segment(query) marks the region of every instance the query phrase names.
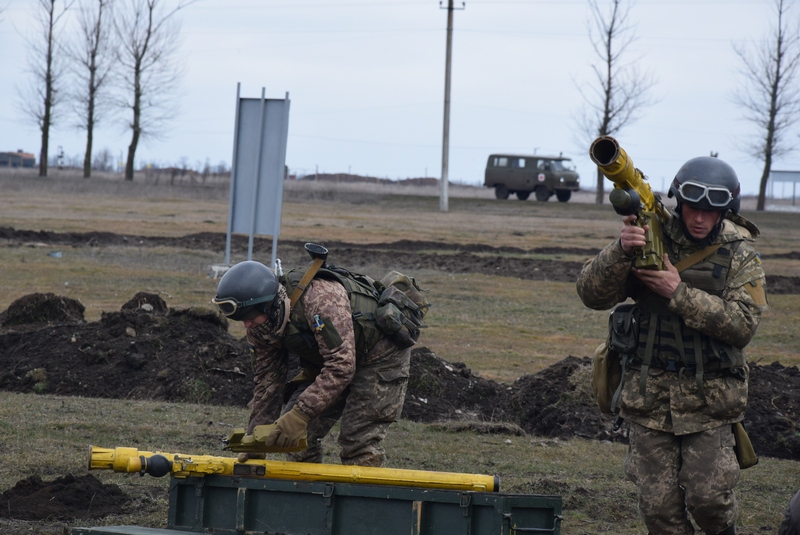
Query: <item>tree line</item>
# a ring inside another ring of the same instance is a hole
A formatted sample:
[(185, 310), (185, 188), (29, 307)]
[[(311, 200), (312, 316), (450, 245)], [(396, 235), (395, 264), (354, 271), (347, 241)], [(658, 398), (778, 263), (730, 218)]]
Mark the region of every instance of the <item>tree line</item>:
[(142, 137), (158, 137), (174, 114), (173, 100), (183, 69), (178, 55), (180, 36), (179, 11), (197, 0), (180, 0), (169, 5), (163, 0), (36, 0), (37, 34), (27, 39), (29, 76), (26, 85), (18, 88), (22, 109), (39, 127), (41, 134), (39, 176), (47, 176), (50, 128), (57, 122), (69, 116), (86, 135), (86, 146), (83, 161), (83, 177), (90, 178), (92, 170), (93, 134), (98, 123), (112, 116), (124, 122), (131, 135), (125, 162), (125, 180), (133, 180), (135, 154)]
[[(163, 161), (150, 161), (145, 164), (139, 161), (139, 170), (177, 170), (184, 174), (192, 173), (204, 177), (230, 175), (230, 166), (224, 159), (214, 164), (207, 157), (205, 161), (197, 160), (192, 164), (187, 156), (182, 156), (176, 161), (169, 162)], [(124, 163), (120, 152), (119, 160), (108, 147), (93, 150), (91, 170), (109, 173), (118, 173), (124, 171)], [(84, 155), (78, 153), (70, 155), (59, 149), (58, 153), (49, 155), (49, 167), (80, 169), (84, 166)]]

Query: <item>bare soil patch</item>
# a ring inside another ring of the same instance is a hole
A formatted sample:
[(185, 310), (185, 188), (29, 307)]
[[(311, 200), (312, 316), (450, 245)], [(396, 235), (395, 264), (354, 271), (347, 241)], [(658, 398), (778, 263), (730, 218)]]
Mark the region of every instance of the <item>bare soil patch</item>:
[(37, 475), (31, 476), (18, 482), (15, 486), (0, 494), (0, 517), (10, 519), (30, 521), (71, 521), (81, 519), (101, 518), (119, 512), (131, 499), (115, 484), (103, 484), (96, 478), (90, 474), (80, 477), (69, 474), (50, 481), (44, 481)]

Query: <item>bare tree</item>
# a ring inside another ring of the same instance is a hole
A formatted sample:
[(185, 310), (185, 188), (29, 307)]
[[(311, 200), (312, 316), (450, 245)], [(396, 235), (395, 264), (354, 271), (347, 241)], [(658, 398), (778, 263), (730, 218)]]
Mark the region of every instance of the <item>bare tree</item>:
[(741, 73), (745, 82), (734, 95), (734, 100), (745, 109), (745, 119), (755, 124), (760, 130), (757, 138), (747, 146), (751, 154), (764, 163), (756, 209), (763, 212), (765, 205), (766, 187), (774, 159), (792, 151), (795, 147), (786, 141), (785, 135), (800, 117), (800, 87), (797, 76), (800, 65), (800, 34), (796, 26), (790, 26), (788, 14), (789, 6), (787, 0), (773, 0), (778, 23), (771, 31), (770, 37), (750, 47), (734, 45), (734, 50), (741, 60)]
[(38, 0), (37, 16), (40, 34), (36, 39), (28, 38), (29, 49), (28, 68), (31, 76), (24, 91), (20, 91), (21, 106), (23, 111), (36, 121), (41, 132), (41, 144), (39, 168), (39, 176), (47, 176), (49, 140), (50, 130), (57, 120), (61, 98), (61, 85), (64, 72), (63, 65), (59, 60), (60, 55), (56, 53), (59, 46), (57, 38), (57, 27), (60, 20), (74, 2), (62, 2), (64, 6), (59, 13), (56, 8), (56, 0)]
[(112, 172), (114, 169), (114, 157), (110, 150), (106, 147), (95, 153), (93, 160), (93, 169), (104, 172)]
[(76, 81), (70, 96), (76, 110), (79, 127), (87, 132), (86, 147), (83, 164), (83, 177), (87, 178), (91, 177), (93, 136), (95, 127), (108, 107), (109, 99), (107, 92), (109, 77), (113, 63), (113, 51), (110, 40), (111, 17), (110, 8), (112, 0), (81, 0), (78, 21), (79, 31), (77, 40), (67, 49), (73, 69), (73, 75)]
[[(643, 108), (654, 103), (655, 99), (651, 97), (651, 91), (656, 82), (652, 74), (642, 72), (634, 62), (626, 60), (630, 46), (636, 40), (634, 28), (629, 23), (628, 19), (632, 5), (622, 0), (611, 0), (608, 10), (604, 11), (597, 0), (589, 0), (591, 19), (589, 23), (589, 34), (593, 48), (600, 62), (592, 66), (594, 82), (586, 89), (578, 87), (585, 101), (579, 120), (579, 131), (585, 133), (590, 140), (603, 135), (614, 135), (624, 127), (638, 120)], [(603, 204), (604, 194), (604, 175), (597, 169), (597, 181), (596, 204)], [(587, 141), (583, 146), (589, 146)]]
[(180, 26), (175, 14), (196, 0), (182, 0), (172, 9), (164, 8), (164, 0), (127, 0), (127, 9), (117, 10), (114, 24), (120, 44), (118, 59), (121, 70), (121, 82), (126, 95), (120, 105), (131, 112), (131, 120), (128, 125), (132, 135), (127, 155), (125, 170), (125, 180), (133, 180), (135, 155), (140, 139), (147, 136), (156, 137), (162, 135), (166, 123), (175, 115), (174, 96), (182, 71), (177, 59)]

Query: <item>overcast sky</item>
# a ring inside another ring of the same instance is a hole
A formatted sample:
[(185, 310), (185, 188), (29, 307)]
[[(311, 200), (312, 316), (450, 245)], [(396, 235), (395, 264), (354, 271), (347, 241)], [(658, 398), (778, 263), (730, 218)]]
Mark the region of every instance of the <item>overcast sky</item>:
[[(180, 52), (185, 68), (176, 118), (163, 140), (140, 143), (136, 161), (170, 165), (186, 158), (193, 166), (208, 159), (213, 164), (231, 161), (237, 82), (243, 97), (259, 97), (264, 86), (268, 98), (282, 98), (288, 92), (291, 102), (286, 165), (295, 173), (346, 172), (392, 178), (440, 176), (441, 170), (447, 11), (435, 0), (200, 0), (180, 13), (183, 37)], [(587, 28), (590, 12), (586, 0), (468, 0), (463, 10), (454, 11), (449, 174), (451, 181), (482, 185), (485, 162), (491, 152), (562, 153), (573, 158), (585, 186), (594, 187), (594, 169), (576, 122), (583, 100), (578, 87), (591, 81), (591, 66), (599, 61), (592, 48)], [(772, 0), (637, 0), (630, 14), (638, 38), (627, 56), (658, 79), (653, 94), (659, 102), (643, 111), (642, 119), (618, 133), (617, 139), (658, 191), (668, 184), (683, 161), (715, 151), (737, 170), (745, 193), (757, 193), (762, 166), (743, 149), (749, 136), (760, 134), (731, 99), (734, 90), (742, 81), (733, 43), (754, 44), (769, 36), (775, 20)], [(35, 0), (0, 0), (0, 73), (0, 151), (21, 149), (39, 155), (41, 137), (34, 123), (20, 113), (17, 92), (26, 78), (26, 40), (36, 31)], [(61, 146), (67, 155), (82, 155), (86, 135), (64, 121), (51, 132), (51, 155)], [(95, 149), (109, 148), (117, 158), (125, 153), (131, 137), (119, 124), (104, 123), (95, 136)], [(800, 169), (800, 152), (778, 160), (772, 169)]]

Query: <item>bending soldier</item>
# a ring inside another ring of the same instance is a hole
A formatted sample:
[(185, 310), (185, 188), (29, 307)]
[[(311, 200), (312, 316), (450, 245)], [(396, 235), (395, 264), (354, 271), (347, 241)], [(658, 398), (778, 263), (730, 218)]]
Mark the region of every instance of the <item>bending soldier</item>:
[(635, 249), (645, 246), (644, 229), (633, 224), (636, 216), (625, 216), (620, 237), (584, 265), (577, 281), (577, 292), (585, 305), (596, 310), (609, 309), (631, 297), (636, 305), (621, 307), (611, 314), (627, 314), (619, 325), (633, 325), (629, 355), (622, 355), (623, 375), (617, 402), (620, 416), (628, 422), (630, 447), (625, 462), (626, 473), (637, 486), (638, 507), (650, 534), (693, 534), (694, 530), (689, 514), (705, 533), (734, 535), (738, 509), (734, 488), (740, 476), (731, 424), (743, 421), (747, 402), (748, 374), (744, 347), (752, 340), (767, 305), (764, 274), (759, 257), (750, 243), (760, 234), (755, 225), (739, 215), (740, 185), (734, 170), (723, 161), (706, 156), (687, 161), (677, 173), (668, 193), (678, 201), (675, 209), (662, 224), (665, 270), (633, 268)]
[[(214, 302), (229, 319), (243, 322), (254, 356), (254, 393), (247, 432), (252, 433), (255, 426), (276, 422), (275, 430), (267, 438), (267, 444), (285, 448), (294, 447), (307, 432), (308, 449), (287, 455), (289, 460), (301, 462), (323, 462), (321, 439), (327, 435), (337, 420), (342, 419), (339, 439), (341, 464), (381, 467), (385, 464), (385, 453), (382, 444), (390, 424), (398, 420), (402, 410), (410, 368), (410, 348), (401, 348), (370, 325), (354, 325), (354, 312), (348, 290), (334, 278), (314, 277), (293, 306), (287, 291), (288, 279), (284, 276), (279, 279), (273, 271), (259, 262), (245, 261), (231, 267), (220, 280)], [(302, 370), (287, 384), (290, 353), (299, 357)], [(263, 454), (239, 453), (240, 462), (254, 456), (263, 458)]]

